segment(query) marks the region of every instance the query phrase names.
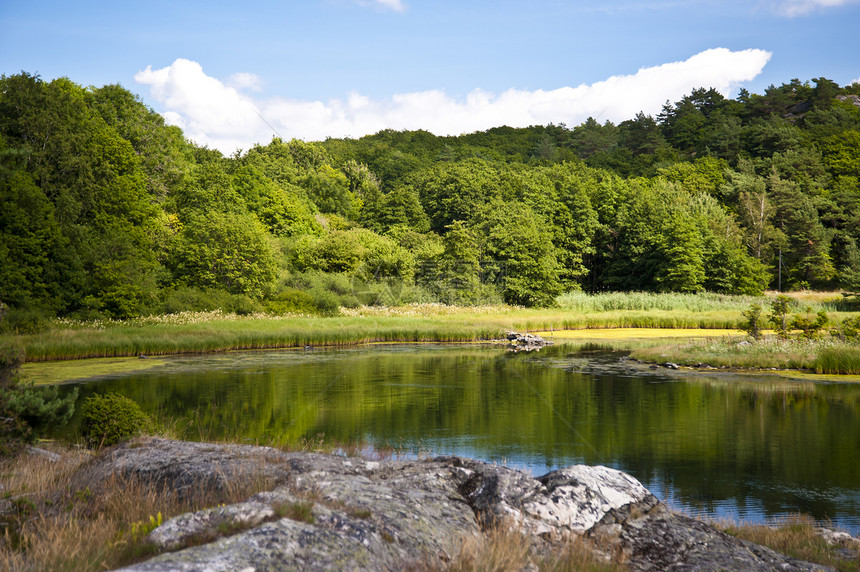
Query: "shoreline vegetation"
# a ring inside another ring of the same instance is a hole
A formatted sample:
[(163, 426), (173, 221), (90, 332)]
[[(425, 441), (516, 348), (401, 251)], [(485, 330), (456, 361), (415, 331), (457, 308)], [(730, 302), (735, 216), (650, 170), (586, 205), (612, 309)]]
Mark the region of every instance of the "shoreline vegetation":
[[(27, 362), (208, 353), (239, 350), (333, 347), (375, 343), (448, 343), (483, 342), (503, 339), (508, 331), (540, 332), (550, 339), (598, 339), (610, 341), (645, 338), (679, 338), (679, 342), (635, 349), (631, 357), (651, 363), (672, 362), (680, 365), (751, 369), (800, 369), (831, 374), (860, 374), (860, 345), (822, 334), (806, 339), (790, 331), (779, 337), (764, 330), (759, 341), (744, 334), (745, 310), (752, 305), (770, 306), (776, 295), (758, 297), (706, 294), (609, 293), (592, 295), (572, 293), (560, 296), (554, 308), (532, 309), (503, 305), (469, 307), (434, 304), (341, 308), (339, 316), (278, 315), (258, 314), (240, 315), (219, 311), (187, 312), (122, 320), (75, 321), (57, 318), (43, 332), (0, 335), (0, 341), (21, 348)], [(802, 316), (825, 312), (832, 327), (856, 318), (857, 312), (848, 312), (840, 294), (803, 292), (791, 295), (791, 310)], [(709, 336), (693, 330), (713, 331)]]

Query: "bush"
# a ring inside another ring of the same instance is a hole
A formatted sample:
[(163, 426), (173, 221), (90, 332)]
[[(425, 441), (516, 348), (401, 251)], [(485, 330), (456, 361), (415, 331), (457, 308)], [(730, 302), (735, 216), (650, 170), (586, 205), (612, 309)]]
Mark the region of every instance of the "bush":
[(43, 332), (51, 327), (50, 315), (47, 311), (42, 309), (29, 307), (23, 307), (19, 308), (9, 308), (4, 319), (0, 320), (0, 333), (30, 334)]
[(115, 393), (109, 393), (102, 395), (95, 395), (86, 399), (83, 405), (81, 431), (88, 446), (95, 447), (110, 446), (138, 435), (152, 432), (156, 429), (155, 424), (151, 417), (142, 411), (139, 405), (131, 399)]
[[(0, 342), (0, 455), (10, 455), (15, 453), (22, 444), (34, 441), (40, 433), (50, 427), (64, 425), (72, 416), (77, 395), (77, 388), (65, 397), (60, 397), (58, 387), (36, 388), (29, 384), (22, 384), (19, 379), (19, 369), (24, 360), (24, 354), (20, 349)], [(5, 306), (0, 302), (0, 321), (5, 313)]]
[(232, 294), (222, 291), (211, 289), (202, 289), (179, 285), (165, 292), (162, 310), (166, 314), (179, 313), (185, 311), (209, 311), (220, 309), (226, 313), (235, 313), (241, 315), (252, 314), (261, 310), (262, 306), (249, 296), (242, 294)]
[(305, 292), (294, 288), (285, 288), (270, 297), (265, 303), (265, 309), (269, 314), (282, 315), (294, 313), (301, 314), (309, 314), (316, 313), (317, 309), (314, 305), (314, 300), (312, 296)]
[(762, 335), (761, 320), (762, 308), (760, 304), (751, 304), (749, 308), (741, 313), (745, 320), (740, 324), (740, 329), (745, 332), (756, 340), (761, 339)]

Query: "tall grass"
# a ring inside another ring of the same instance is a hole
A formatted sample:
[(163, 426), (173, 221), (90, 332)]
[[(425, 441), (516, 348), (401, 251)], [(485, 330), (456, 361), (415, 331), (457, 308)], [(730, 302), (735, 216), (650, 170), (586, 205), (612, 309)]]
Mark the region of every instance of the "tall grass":
[[(330, 317), (299, 315), (285, 316), (225, 314), (221, 312), (188, 312), (139, 318), (122, 322), (99, 320), (87, 322), (56, 320), (52, 329), (34, 334), (0, 335), (0, 342), (10, 342), (23, 348), (28, 361), (189, 353), (316, 346), (334, 346), (378, 342), (464, 342), (499, 339), (508, 331), (548, 331), (608, 328), (737, 329), (743, 318), (741, 313), (753, 301), (766, 300), (752, 297), (697, 294), (614, 293), (592, 295), (572, 293), (559, 297), (559, 307), (532, 309), (507, 306), (458, 307), (439, 304), (413, 304), (397, 307), (368, 306), (340, 310), (341, 315)], [(833, 320), (838, 321), (839, 315), (831, 314)]]
[(584, 313), (612, 312), (617, 311), (642, 311), (651, 310), (696, 312), (727, 311), (742, 311), (754, 302), (761, 302), (763, 298), (750, 296), (733, 296), (709, 293), (694, 294), (676, 293), (628, 292), (616, 292), (592, 294), (581, 292), (571, 292), (560, 296), (557, 300), (560, 307)]
[(505, 307), (489, 307), (457, 311), (436, 309), (418, 312), (408, 307), (401, 316), (394, 310), (382, 315), (376, 310), (358, 311), (349, 316), (327, 317), (212, 316), (198, 320), (165, 319), (122, 323), (68, 324), (40, 333), (0, 337), (23, 348), (28, 361), (189, 353), (313, 346), (334, 346), (379, 342), (464, 342), (500, 339), (510, 330), (527, 331), (625, 327), (656, 328), (736, 328), (739, 315), (714, 312), (663, 311), (659, 310), (628, 312), (622, 311), (588, 314), (557, 308), (540, 310)]
[[(593, 313), (619, 311), (645, 311), (650, 310), (700, 312), (739, 312), (746, 309), (754, 302), (768, 308), (771, 300), (780, 293), (772, 292), (762, 296), (728, 295), (705, 292), (695, 294), (691, 293), (614, 292), (590, 294), (582, 292), (569, 292), (558, 297), (557, 301), (560, 307), (584, 313)], [(825, 311), (850, 311), (840, 293), (794, 292), (787, 295), (793, 300), (793, 309), (811, 308), (812, 312)]]
[(639, 348), (631, 351), (631, 357), (652, 363), (672, 362), (682, 365), (706, 364), (710, 366), (743, 369), (800, 369), (813, 370), (817, 373), (851, 375), (860, 374), (860, 347), (830, 338), (811, 340), (799, 338), (781, 339), (774, 336), (769, 336), (757, 341), (723, 338)]
[(813, 367), (817, 373), (824, 374), (839, 374), (860, 375), (860, 346), (855, 345), (853, 346), (840, 346), (823, 349), (817, 356), (813, 363)]

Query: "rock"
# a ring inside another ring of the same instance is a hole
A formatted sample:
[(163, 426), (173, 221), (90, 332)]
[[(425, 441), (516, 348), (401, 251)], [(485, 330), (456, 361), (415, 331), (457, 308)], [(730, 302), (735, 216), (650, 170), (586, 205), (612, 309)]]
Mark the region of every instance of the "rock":
[(577, 465), (536, 477), (505, 467), (453, 456), (404, 461), (378, 461), (310, 453), (290, 453), (264, 447), (192, 443), (150, 438), (123, 444), (99, 454), (71, 479), (95, 492), (116, 477), (133, 478), (162, 487), (166, 493), (186, 494), (193, 487), (226, 487), (234, 479), (264, 479), (271, 486), (241, 502), (169, 518), (148, 537), (164, 553), (124, 569), (137, 571), (256, 570), (266, 569), (363, 570), (446, 567), (456, 557), (464, 541), (498, 525), (516, 528), (529, 537), (534, 555), (556, 555), (573, 536), (585, 536), (595, 541), (602, 554), (622, 554), (632, 570), (707, 570), (730, 569), (807, 571), (822, 569), (726, 535), (703, 523), (668, 511), (642, 484), (623, 472), (610, 468)]
[(850, 102), (855, 106), (860, 107), (860, 96), (852, 94), (848, 95), (837, 95), (835, 99), (845, 102)]
[(733, 570), (780, 571), (791, 572), (832, 570), (829, 568), (812, 564), (780, 554), (768, 548), (735, 538), (714, 529), (705, 523), (670, 511), (662, 503), (643, 516), (632, 515), (623, 510), (619, 516), (611, 512), (587, 534), (602, 544), (616, 547), (623, 552), (631, 569), (635, 571), (698, 571), (703, 572)]
[(539, 350), (547, 345), (552, 345), (553, 341), (548, 341), (538, 335), (526, 333), (522, 334), (517, 332), (509, 331), (506, 336), (510, 343), (510, 351), (534, 351)]
[(681, 368), (676, 363), (670, 362), (664, 362), (666, 363), (660, 364), (664, 367), (670, 369), (677, 370)]
[(61, 456), (54, 452), (32, 446), (26, 446), (26, 452), (30, 455), (44, 459), (50, 462), (56, 462), (60, 460)]

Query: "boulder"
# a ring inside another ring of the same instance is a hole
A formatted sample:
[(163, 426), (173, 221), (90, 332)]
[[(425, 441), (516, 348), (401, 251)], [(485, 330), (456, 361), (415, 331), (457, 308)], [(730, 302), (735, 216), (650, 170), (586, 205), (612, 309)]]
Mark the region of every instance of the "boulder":
[(588, 537), (603, 554), (623, 554), (631, 570), (769, 570), (806, 571), (823, 569), (719, 532), (703, 522), (672, 513), (633, 477), (609, 467), (576, 465), (537, 477), (503, 466), (452, 456), (427, 459), (378, 461), (321, 454), (282, 451), (265, 447), (195, 443), (148, 438), (115, 447), (97, 456), (72, 478), (97, 494), (100, 487), (118, 477), (132, 477), (161, 487), (166, 494), (185, 494), (195, 486), (226, 487), (235, 479), (263, 479), (271, 486), (241, 502), (172, 517), (150, 533), (149, 540), (164, 552), (123, 570), (145, 571), (292, 570), (371, 570), (417, 568), (444, 568), (458, 553), (463, 542), (495, 526), (513, 527), (528, 536), (535, 554), (555, 554), (574, 536)]
[(509, 348), (513, 351), (532, 351), (539, 350), (547, 345), (552, 345), (553, 342), (546, 340), (539, 335), (527, 333), (520, 333), (511, 331), (506, 334), (507, 339), (510, 343)]

